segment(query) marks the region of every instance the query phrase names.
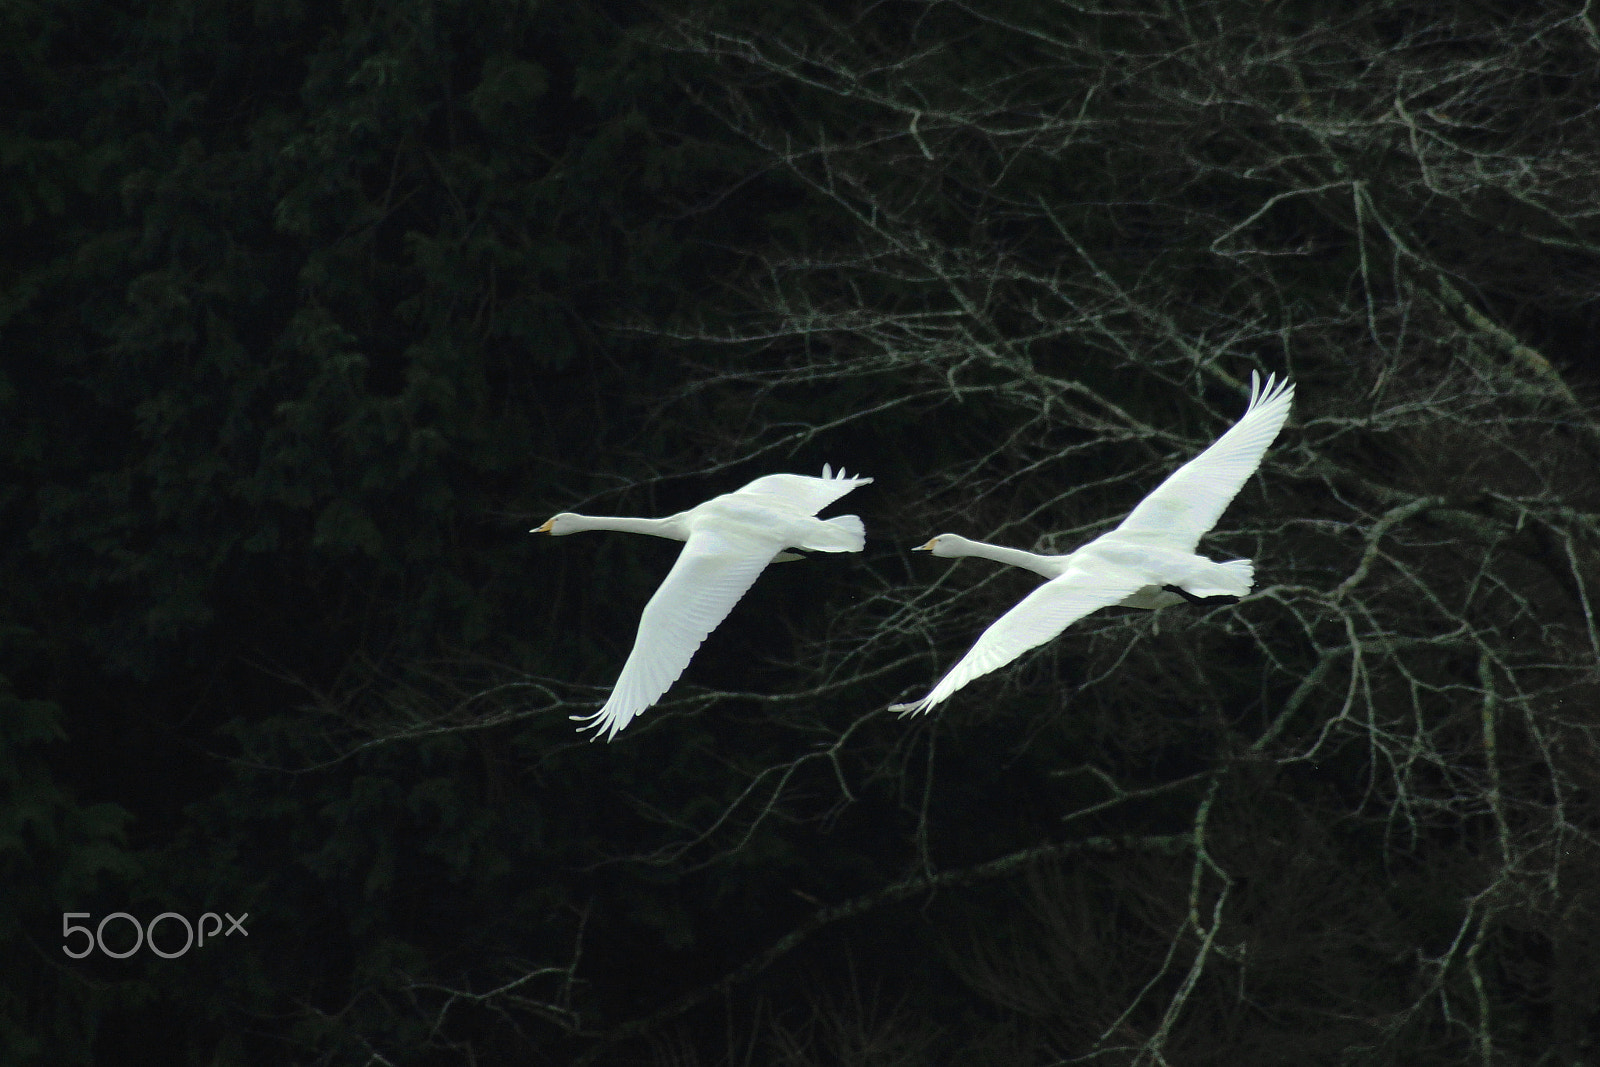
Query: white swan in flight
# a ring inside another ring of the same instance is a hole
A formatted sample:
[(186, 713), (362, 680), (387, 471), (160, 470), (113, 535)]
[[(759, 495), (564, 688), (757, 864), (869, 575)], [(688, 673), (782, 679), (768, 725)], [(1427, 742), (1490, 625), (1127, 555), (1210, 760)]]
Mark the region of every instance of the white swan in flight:
[(1210, 530), (1253, 472), (1288, 416), (1295, 386), (1268, 376), (1265, 391), (1253, 371), (1250, 404), (1240, 420), (1202, 453), (1178, 469), (1140, 503), (1119, 526), (1067, 555), (1044, 555), (974, 541), (949, 533), (938, 535), (919, 548), (944, 557), (978, 556), (1031, 570), (1050, 579), (990, 626), (961, 660), (920, 701), (890, 706), (903, 714), (925, 712), (973, 680), (991, 672), (1062, 632), (1067, 626), (1099, 608), (1114, 605), (1152, 609), (1187, 600), (1244, 596), (1253, 586), (1253, 565), (1249, 559), (1217, 563), (1194, 552), (1200, 537)]
[(670, 571), (643, 610), (635, 642), (607, 702), (593, 715), (573, 717), (609, 740), (660, 697), (681, 674), (703, 641), (725, 618), (770, 562), (802, 558), (782, 550), (792, 548), (829, 552), (858, 552), (864, 548), (864, 526), (857, 515), (817, 519), (814, 514), (856, 487), (873, 482), (871, 477), (852, 477), (825, 464), (821, 477), (780, 473), (759, 478), (738, 489), (666, 518), (597, 517), (561, 512), (531, 532), (563, 535), (590, 530), (611, 530), (655, 535), (687, 542)]

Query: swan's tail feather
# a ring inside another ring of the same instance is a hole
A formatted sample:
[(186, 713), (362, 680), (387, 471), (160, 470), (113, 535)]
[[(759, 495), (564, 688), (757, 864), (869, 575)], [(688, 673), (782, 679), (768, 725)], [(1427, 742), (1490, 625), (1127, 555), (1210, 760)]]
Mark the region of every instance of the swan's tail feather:
[(857, 515), (842, 515), (819, 521), (805, 542), (795, 547), (810, 550), (828, 552), (858, 552), (864, 549), (864, 525)]
[(849, 474), (842, 466), (835, 472), (829, 464), (824, 463), (821, 479), (829, 481), (848, 481), (859, 485), (872, 483), (874, 479), (870, 477)]
[(1183, 583), (1183, 589), (1195, 597), (1228, 596), (1243, 597), (1249, 593), (1254, 583), (1253, 562), (1248, 559), (1214, 563), (1202, 580)]

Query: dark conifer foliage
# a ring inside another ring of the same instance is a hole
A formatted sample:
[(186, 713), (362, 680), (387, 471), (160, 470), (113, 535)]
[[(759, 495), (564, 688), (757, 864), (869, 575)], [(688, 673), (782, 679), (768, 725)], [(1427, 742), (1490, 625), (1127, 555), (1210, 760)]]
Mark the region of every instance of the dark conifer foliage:
[[(7, 224), (0, 265), (0, 1060), (14, 1063), (728, 1064), (1589, 1063), (1600, 1040), (1596, 786), (1600, 483), (1592, 329), (1600, 280), (1598, 24), (1581, 4), (1056, 3), (554, 4), (542, 0), (89, 4), (42, 0), (0, 11), (0, 180)], [(1238, 604), (1100, 613), (920, 719), (883, 710), (929, 685), (1035, 578), (906, 551), (940, 531), (1060, 552), (1100, 531), (1243, 412), (1250, 369), (1288, 373), (1300, 387), (1291, 423), (1203, 549), (1256, 560), (1258, 591)], [(622, 534), (536, 540), (525, 531), (558, 510), (663, 516), (778, 469), (814, 474), (825, 460), (877, 478), (848, 502), (867, 522), (867, 552), (772, 566), (664, 699), (610, 744), (589, 744), (568, 719), (602, 700), (676, 546)], [(113, 912), (102, 939), (119, 952), (131, 921), (247, 913), (246, 929), (176, 955), (67, 953)]]

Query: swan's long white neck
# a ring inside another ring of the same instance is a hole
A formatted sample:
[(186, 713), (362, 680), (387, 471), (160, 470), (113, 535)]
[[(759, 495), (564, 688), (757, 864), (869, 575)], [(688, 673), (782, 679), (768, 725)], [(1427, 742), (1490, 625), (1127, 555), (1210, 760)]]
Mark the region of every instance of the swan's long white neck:
[(1062, 568), (1062, 557), (1037, 554), (1023, 550), (1005, 547), (963, 538), (950, 537), (947, 548), (941, 554), (953, 556), (976, 556), (1028, 570), (1052, 578), (1059, 574)]
[(592, 516), (572, 514), (568, 524), (570, 533), (598, 530), (624, 532), (650, 535), (685, 541), (689, 533), (683, 527), (680, 517), (675, 515), (663, 518), (628, 517), (622, 516)]

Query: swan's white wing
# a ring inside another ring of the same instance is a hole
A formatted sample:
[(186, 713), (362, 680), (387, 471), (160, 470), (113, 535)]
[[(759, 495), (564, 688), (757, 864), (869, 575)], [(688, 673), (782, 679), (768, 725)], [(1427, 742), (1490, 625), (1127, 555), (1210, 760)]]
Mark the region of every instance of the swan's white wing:
[(781, 546), (749, 538), (737, 538), (703, 528), (692, 532), (674, 565), (643, 611), (634, 645), (606, 704), (591, 716), (578, 716), (609, 741), (642, 711), (652, 705), (683, 672), (698, 647), (744, 595)]
[(1241, 419), (1201, 454), (1178, 469), (1136, 507), (1118, 528), (1119, 533), (1132, 534), (1184, 552), (1193, 552), (1201, 536), (1210, 530), (1256, 468), (1286, 419), (1295, 393), (1292, 382), (1277, 383), (1270, 374), (1262, 391), (1258, 374), (1252, 371), (1252, 400)]
[(1147, 579), (1130, 571), (1096, 565), (1093, 571), (1074, 563), (1058, 577), (1040, 586), (989, 627), (969, 651), (922, 700), (907, 704), (891, 705), (891, 710), (915, 714), (929, 709), (970, 682), (1009, 663), (1023, 653), (1057, 636), (1070, 624), (1100, 608), (1115, 604), (1147, 584)]
[(787, 474), (775, 474), (758, 478), (730, 495), (742, 498), (752, 498), (757, 502), (786, 509), (797, 509), (807, 515), (813, 515), (855, 488), (873, 481), (871, 477), (851, 477), (841, 469), (836, 475), (826, 463), (821, 477)]

